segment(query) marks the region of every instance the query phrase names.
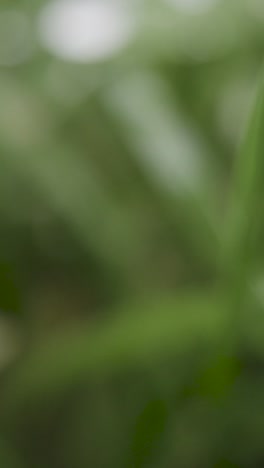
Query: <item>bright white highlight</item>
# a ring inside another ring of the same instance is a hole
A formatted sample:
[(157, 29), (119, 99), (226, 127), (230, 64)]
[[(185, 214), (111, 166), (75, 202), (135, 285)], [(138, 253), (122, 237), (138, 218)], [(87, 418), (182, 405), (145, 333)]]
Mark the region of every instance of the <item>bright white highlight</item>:
[(122, 2), (111, 0), (55, 0), (45, 5), (41, 11), (39, 21), (39, 28), (40, 40), (46, 48), (59, 57), (66, 60), (78, 62), (92, 62), (106, 59), (117, 53), (128, 44), (133, 35), (134, 29), (134, 24), (128, 10)]

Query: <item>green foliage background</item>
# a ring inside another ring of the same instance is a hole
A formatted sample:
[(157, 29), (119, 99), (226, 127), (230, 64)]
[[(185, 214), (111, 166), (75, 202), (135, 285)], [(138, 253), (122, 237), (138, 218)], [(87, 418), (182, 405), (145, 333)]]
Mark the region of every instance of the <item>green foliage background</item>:
[[(239, 467), (262, 468), (264, 461), (264, 380), (263, 250), (264, 99), (261, 73), (264, 44), (264, 7), (256, 0), (224, 0), (202, 15), (187, 14), (160, 0), (135, 2), (139, 24), (136, 38), (124, 51), (108, 60), (87, 64), (74, 64), (55, 57), (40, 45), (36, 29), (36, 19), (44, 1), (13, 1), (11, 6), (28, 16), (32, 54), (19, 64), (0, 66), (0, 307), (0, 466), (4, 468), (84, 468), (88, 467), (143, 468), (218, 468)], [(0, 54), (14, 53), (13, 31), (5, 32), (0, 20)], [(10, 1), (1, 1), (0, 14), (10, 7)]]

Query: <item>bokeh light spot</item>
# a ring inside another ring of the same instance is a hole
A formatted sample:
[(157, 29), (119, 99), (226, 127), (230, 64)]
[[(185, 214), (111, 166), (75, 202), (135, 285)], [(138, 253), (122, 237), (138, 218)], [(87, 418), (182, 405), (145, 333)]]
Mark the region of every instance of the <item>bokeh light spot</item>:
[(134, 21), (125, 5), (117, 1), (109, 0), (55, 0), (45, 5), (41, 11), (39, 21), (39, 32), (41, 41), (46, 48), (56, 55), (63, 59), (78, 62), (91, 62), (106, 59), (119, 51), (127, 45), (133, 35), (134, 29)]

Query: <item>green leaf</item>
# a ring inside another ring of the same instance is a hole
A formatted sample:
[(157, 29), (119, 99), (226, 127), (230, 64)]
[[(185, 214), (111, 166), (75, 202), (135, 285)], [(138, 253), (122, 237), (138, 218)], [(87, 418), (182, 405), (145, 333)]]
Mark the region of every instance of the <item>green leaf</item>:
[(28, 404), (39, 403), (45, 394), (45, 401), (65, 391), (84, 377), (100, 374), (107, 375), (122, 371), (152, 364), (157, 357), (172, 355), (185, 355), (198, 349), (213, 349), (225, 338), (226, 324), (226, 316), (222, 307), (221, 295), (217, 294), (190, 293), (190, 295), (162, 301), (158, 303), (149, 303), (128, 310), (124, 310), (109, 322), (88, 330), (77, 330), (56, 336), (35, 347), (11, 372), (6, 381), (0, 409), (9, 415)]
[(146, 404), (146, 405), (136, 421), (136, 425), (132, 441), (131, 454), (129, 450), (129, 461), (128, 466), (135, 468), (142, 468), (146, 466), (150, 466), (156, 453), (159, 449), (159, 444), (165, 432), (169, 417), (169, 408), (163, 400), (152, 400)]

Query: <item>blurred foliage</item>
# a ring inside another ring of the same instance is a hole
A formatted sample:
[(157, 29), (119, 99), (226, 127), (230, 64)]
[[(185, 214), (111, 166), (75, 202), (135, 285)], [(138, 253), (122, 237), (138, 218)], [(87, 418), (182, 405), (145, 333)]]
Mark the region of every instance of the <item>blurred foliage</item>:
[[(264, 398), (263, 231), (263, 172), (264, 97), (262, 85), (254, 106), (264, 47), (264, 7), (262, 0), (201, 0), (147, 0), (120, 2), (128, 7), (137, 25), (135, 35), (125, 47), (107, 58), (80, 63), (64, 59), (45, 45), (38, 32), (39, 14), (48, 2), (31, 0), (1, 1), (0, 9), (0, 308), (0, 464), (2, 468), (84, 468), (90, 467), (152, 468), (263, 468)], [(254, 114), (246, 131), (251, 108)]]

